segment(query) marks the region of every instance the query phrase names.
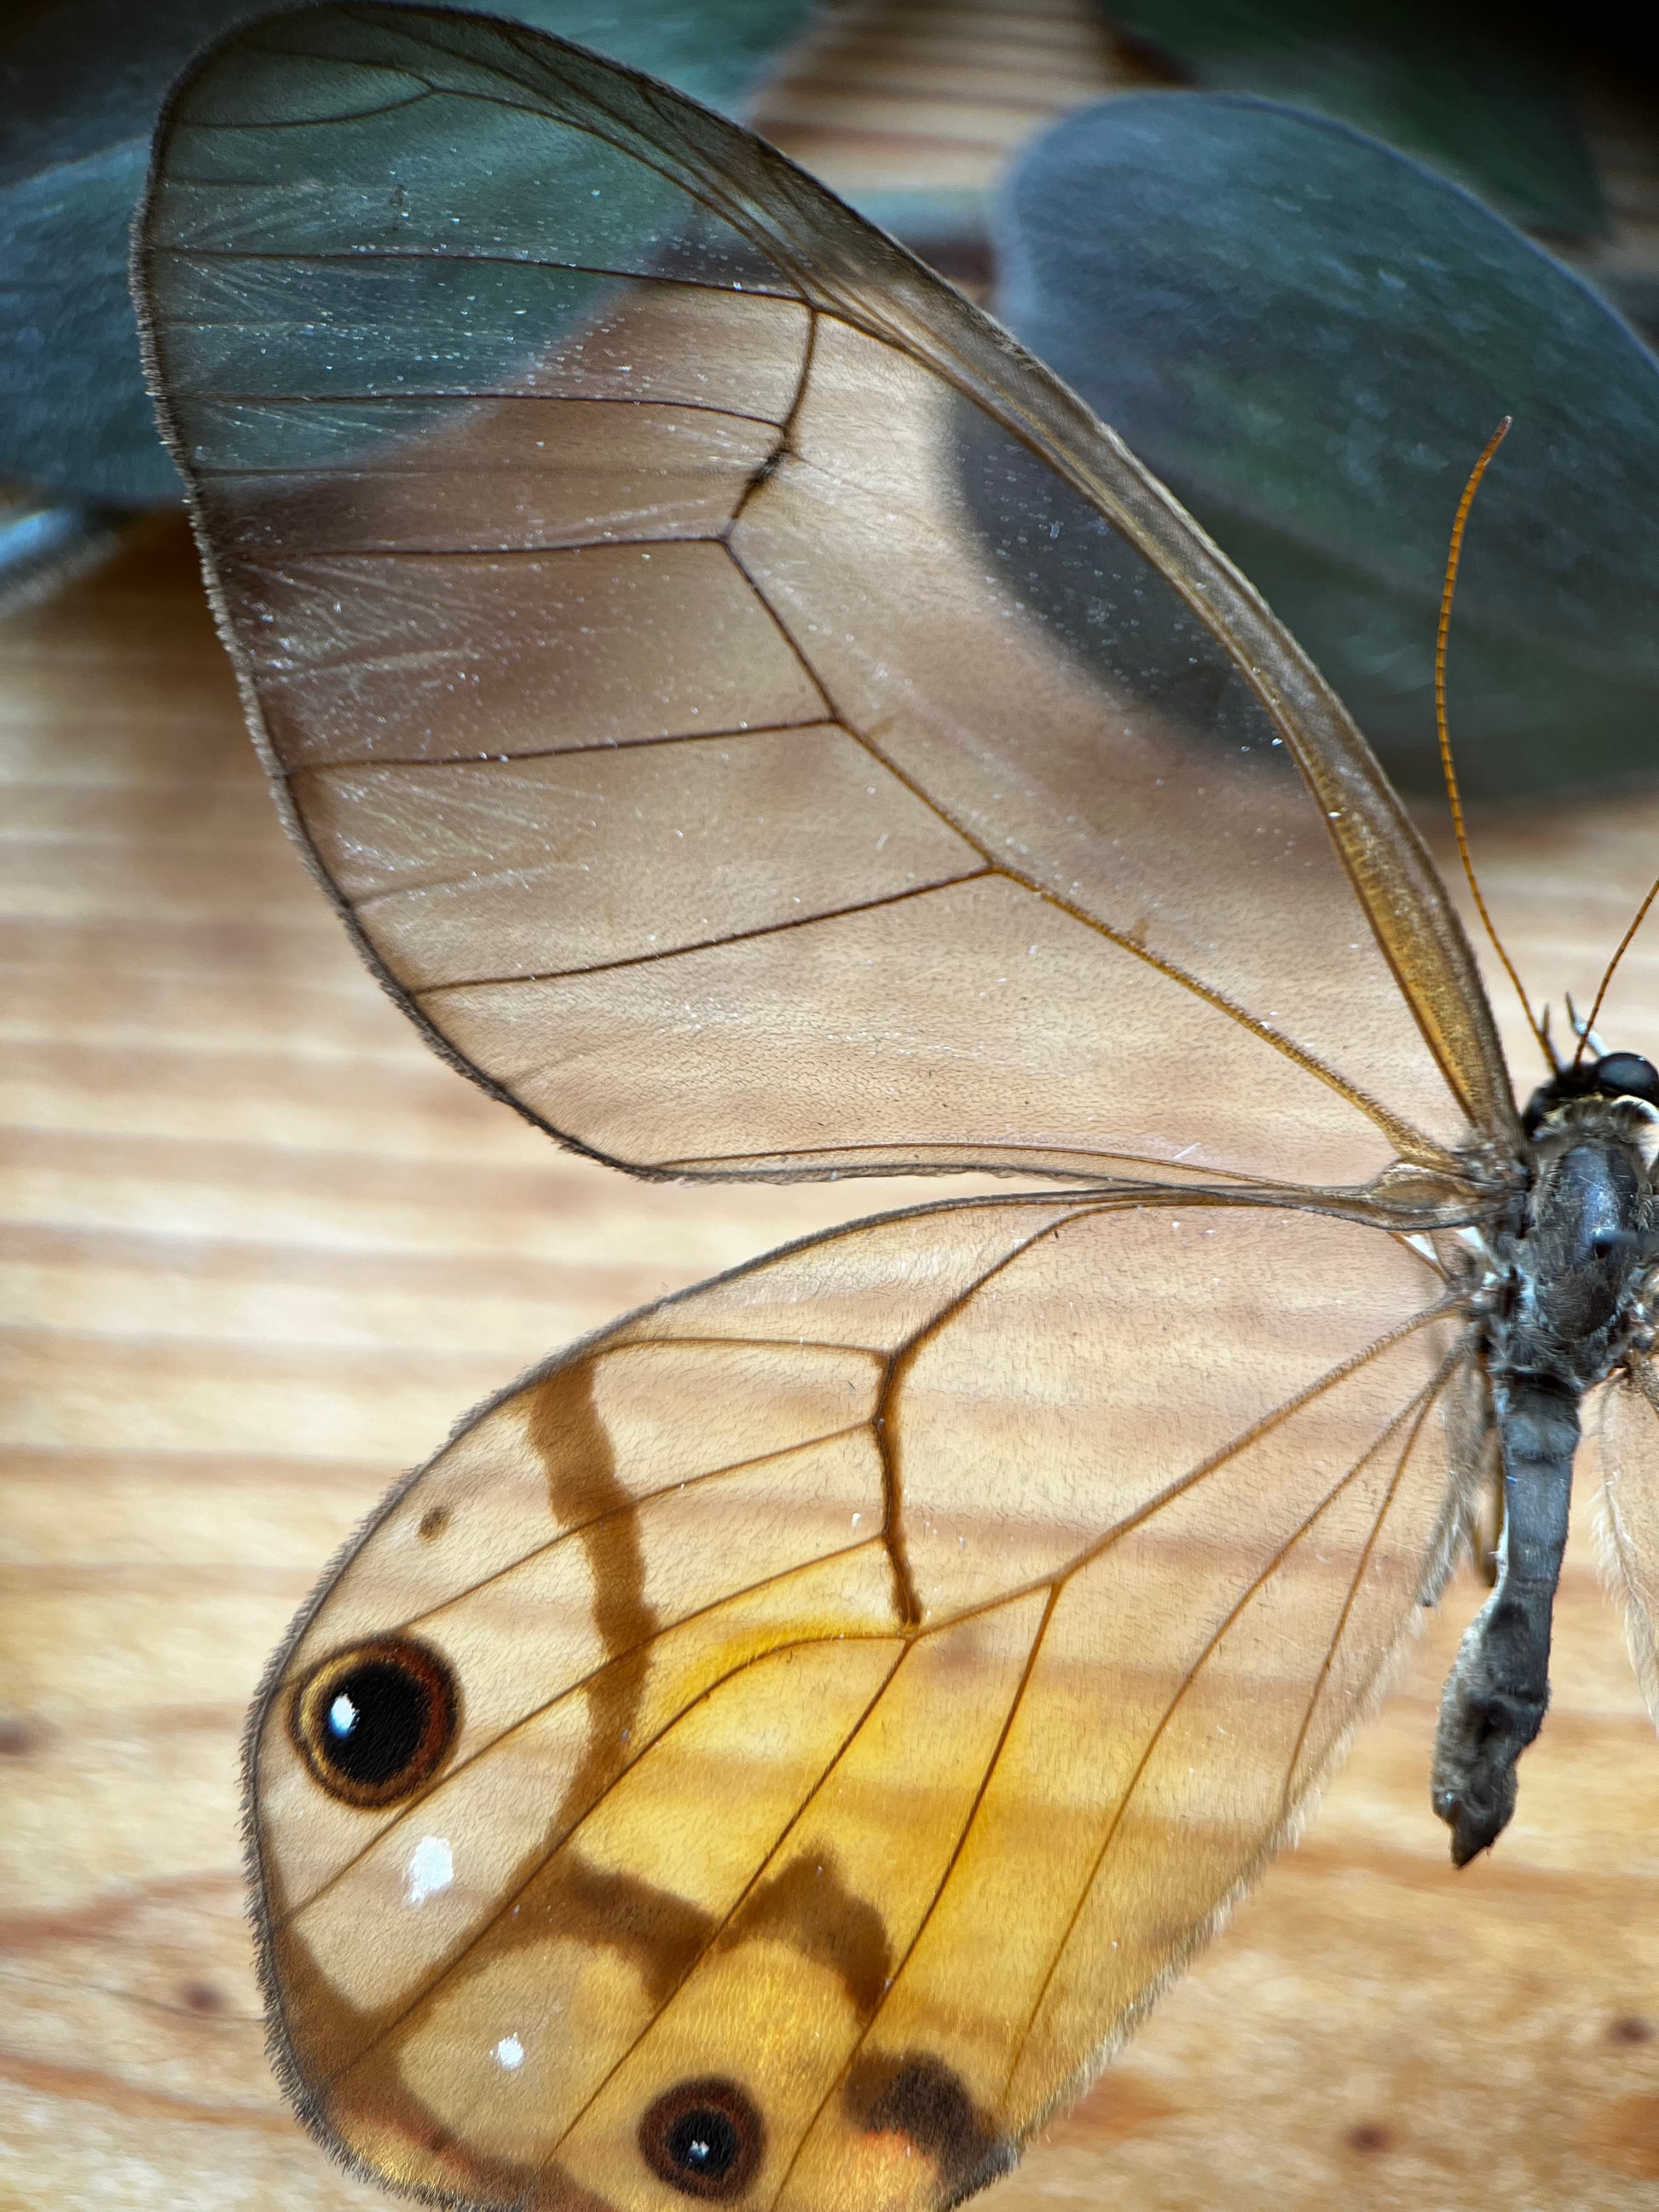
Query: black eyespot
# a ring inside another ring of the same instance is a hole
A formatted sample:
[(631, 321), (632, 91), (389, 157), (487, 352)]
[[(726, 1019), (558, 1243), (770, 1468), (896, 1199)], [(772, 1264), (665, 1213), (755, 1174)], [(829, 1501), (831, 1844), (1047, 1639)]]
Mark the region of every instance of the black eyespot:
[(641, 2154), (654, 2174), (683, 2194), (704, 2200), (729, 2201), (740, 2196), (755, 2177), (764, 2151), (764, 2131), (760, 2114), (744, 2092), (727, 2079), (711, 2077), (683, 2082), (658, 2099), (643, 2116), (637, 2136)]
[(1595, 1064), (1595, 1079), (1597, 1088), (1611, 1096), (1632, 1096), (1659, 1108), (1659, 1070), (1644, 1057), (1632, 1053), (1620, 1052), (1605, 1055)]
[(440, 1768), (459, 1727), (459, 1699), (450, 1668), (432, 1648), (410, 1638), (388, 1637), (348, 1647), (323, 1662), (296, 1689), (290, 1711), (290, 1733), (314, 1778), (332, 1796), (363, 1808), (389, 1805), (411, 1795)]

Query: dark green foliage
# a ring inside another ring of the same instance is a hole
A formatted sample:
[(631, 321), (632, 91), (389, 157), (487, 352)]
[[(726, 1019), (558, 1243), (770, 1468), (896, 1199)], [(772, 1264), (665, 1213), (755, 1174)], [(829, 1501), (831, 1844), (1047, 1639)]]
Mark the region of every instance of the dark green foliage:
[(1449, 655), (1452, 724), (1468, 784), (1493, 793), (1659, 771), (1659, 366), (1626, 326), (1572, 275), (1466, 193), (1357, 131), (1263, 102), (1175, 92), (1109, 101), (1068, 118), (1026, 153), (1006, 191), (1000, 216), (1000, 313), (1176, 489), (1315, 655), (1398, 777), (1421, 789), (1437, 778), (1431, 684), (1436, 607), (1452, 517), (1466, 474), (1502, 415), (1516, 418), (1471, 521)]
[(1567, 235), (1595, 234), (1606, 218), (1591, 154), (1575, 118), (1566, 73), (1516, 9), (1492, 12), (1451, 0), (1115, 0), (1109, 11), (1116, 23), (1165, 57), (1201, 88), (1261, 94), (1319, 111), (1369, 131), (1472, 189), (1511, 220), (1527, 228)]

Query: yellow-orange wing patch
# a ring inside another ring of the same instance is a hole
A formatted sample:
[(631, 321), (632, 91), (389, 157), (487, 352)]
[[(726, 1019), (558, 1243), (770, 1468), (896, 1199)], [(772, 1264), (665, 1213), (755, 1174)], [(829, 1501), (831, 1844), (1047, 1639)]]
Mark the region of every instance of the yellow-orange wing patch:
[[(1340, 1219), (1162, 1195), (969, 1202), (884, 1218), (812, 1242), (623, 1322), (507, 1393), (397, 1496), (321, 1595), (275, 1669), (254, 1738), (254, 1806), (270, 1977), (301, 2101), (324, 2131), (382, 2174), (493, 2202), (664, 2212), (691, 2197), (860, 2212), (941, 2205), (1001, 2169), (1048, 2106), (1084, 2077), (1281, 1838), (1365, 1701), (1459, 1526), (1462, 1343), (1435, 1271), (1395, 1239)], [(355, 1778), (379, 1760), (374, 1802)]]

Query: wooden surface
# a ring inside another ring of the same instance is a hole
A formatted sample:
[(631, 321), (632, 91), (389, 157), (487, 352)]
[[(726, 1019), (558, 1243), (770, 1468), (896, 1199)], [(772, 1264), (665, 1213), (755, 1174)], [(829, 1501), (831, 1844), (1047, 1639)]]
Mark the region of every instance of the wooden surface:
[(757, 103), (753, 126), (835, 190), (854, 197), (875, 191), (988, 189), (1023, 142), (1071, 109), (1090, 100), (1170, 81), (1166, 74), (1134, 55), (1112, 32), (1095, 0), (843, 0), (787, 60)]
[[(161, 527), (103, 573), (0, 628), (4, 1348), (0, 1444), (0, 2205), (41, 2212), (309, 2212), (386, 2201), (337, 2174), (287, 2118), (265, 2067), (241, 1909), (235, 1752), (242, 1711), (269, 1650), (332, 1550), (404, 1464), (426, 1455), (461, 1410), (568, 1336), (783, 1239), (907, 1196), (905, 1185), (748, 1193), (644, 1187), (563, 1155), (434, 1060), (361, 969), (282, 836), (257, 775), (181, 532)], [(1477, 1592), (1459, 1584), (1311, 1828), (1090, 2098), (988, 2199), (997, 2212), (1114, 2205), (1141, 2212), (1504, 2205), (1508, 2212), (1647, 2206), (1659, 2200), (1659, 1754), (1592, 1564), (1589, 1449), (1558, 1620), (1555, 1708), (1524, 1767), (1521, 1813), (1495, 1857), (1454, 1876), (1425, 1793), (1437, 1688)], [(1061, 108), (1142, 78), (1080, 0), (861, 0), (836, 16), (771, 90), (762, 117), (773, 137), (843, 188), (983, 187), (1013, 144)], [(1493, 824), (1480, 846), (1492, 899), (1538, 988), (1583, 997), (1659, 857), (1659, 802), (1624, 800)], [(1659, 1054), (1659, 927), (1615, 1002), (1615, 1041)], [(1646, 142), (1630, 161), (1613, 254), (1652, 210)]]
[[(264, 2063), (237, 1866), (237, 1731), (264, 1658), (325, 1559), (404, 1464), (425, 1455), (462, 1409), (569, 1335), (792, 1235), (893, 1201), (906, 1186), (700, 1192), (642, 1185), (564, 1155), (434, 1060), (361, 969), (281, 833), (257, 775), (181, 529), (155, 526), (112, 566), (0, 629), (0, 760), (3, 761), (5, 1354), (0, 1759), (0, 2205), (292, 2212), (380, 2201), (337, 2173), (288, 2121)], [(1474, 1590), (1460, 1585), (1310, 1832), (1099, 2087), (987, 2205), (1270, 2208), (1641, 2206), (1659, 2189), (1659, 1754), (1591, 1560), (1586, 1480), (1559, 1609), (1556, 1702), (1498, 1856), (1455, 1877), (1425, 1796), (1434, 1700)], [(1586, 993), (1659, 850), (1659, 804), (1626, 800), (1494, 826), (1481, 839), (1493, 898), (1540, 984)], [(1656, 1044), (1659, 957), (1632, 960), (1619, 1041)]]

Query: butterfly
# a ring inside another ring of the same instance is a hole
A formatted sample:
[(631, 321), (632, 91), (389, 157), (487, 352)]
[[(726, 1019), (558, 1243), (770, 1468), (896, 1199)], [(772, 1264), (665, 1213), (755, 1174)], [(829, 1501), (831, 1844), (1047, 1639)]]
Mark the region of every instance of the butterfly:
[(1498, 1836), (1547, 1698), (1549, 1614), (1582, 1397), (1604, 1379), (1613, 1532), (1650, 1688), (1659, 1555), (1659, 1381), (1648, 1358), (1659, 1072), (1581, 1042), (1520, 1113), (1472, 953), (1421, 841), (1344, 708), (1255, 592), (1115, 435), (994, 324), (763, 143), (662, 87), (574, 46), (483, 17), (365, 4), (291, 13), (240, 30), (196, 66), (165, 112), (135, 251), (152, 387), (188, 489), (213, 601), (285, 819), (374, 971), (441, 1054), (562, 1142), (647, 1177), (777, 1179), (991, 1170), (1007, 1187), (856, 1222), (647, 1309), (553, 1358), (470, 1417), (336, 1560), (273, 1662), (250, 1721), (251, 1873), (277, 2063), (301, 2117), (359, 2171), (462, 2204), (665, 2212), (692, 2200), (809, 2212), (914, 2212), (956, 2202), (1006, 2170), (1041, 2118), (1087, 2082), (1304, 1816), (1501, 1474), (1508, 1514), (1499, 1576), (1447, 1688), (1432, 1785), (1461, 1861)]

